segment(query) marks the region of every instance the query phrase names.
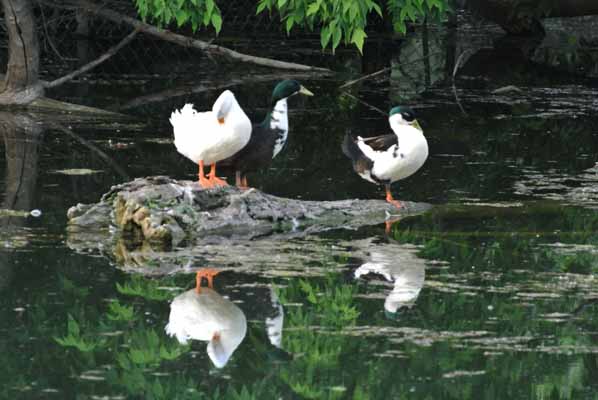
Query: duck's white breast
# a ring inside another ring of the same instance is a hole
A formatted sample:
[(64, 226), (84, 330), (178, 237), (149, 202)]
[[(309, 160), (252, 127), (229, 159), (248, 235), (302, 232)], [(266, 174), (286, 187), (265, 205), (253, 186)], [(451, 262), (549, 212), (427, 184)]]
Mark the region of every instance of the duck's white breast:
[(411, 127), (407, 127), (406, 131), (398, 135), (398, 147), (394, 145), (384, 152), (378, 152), (373, 160), (374, 164), (371, 173), (379, 179), (384, 180), (397, 181), (405, 178), (413, 174), (423, 166), (428, 156), (428, 146), (427, 141), (421, 131)]

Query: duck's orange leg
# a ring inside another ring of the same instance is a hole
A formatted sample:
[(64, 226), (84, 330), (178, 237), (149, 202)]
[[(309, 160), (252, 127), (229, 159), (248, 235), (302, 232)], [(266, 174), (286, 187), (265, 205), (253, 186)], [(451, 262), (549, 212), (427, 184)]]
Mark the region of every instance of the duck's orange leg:
[(199, 168), (198, 175), (199, 183), (202, 188), (208, 188), (212, 187), (210, 180), (206, 179), (204, 172), (204, 163), (201, 159), (198, 163)]
[(237, 170), (235, 176), (235, 185), (239, 188), (243, 190), (244, 190), (248, 189), (247, 180), (246, 176), (239, 170)]
[(225, 180), (221, 179), (216, 176), (216, 163), (212, 163), (214, 164), (211, 164), (211, 170), (209, 175), (209, 179), (213, 186), (228, 186), (227, 182)]
[(213, 287), (213, 280), (214, 276), (221, 272), (220, 271), (216, 269), (212, 268), (202, 268), (197, 271), (196, 276), (196, 287), (195, 289), (197, 293), (201, 293), (201, 282), (204, 277), (208, 280), (208, 288), (212, 289)]
[(385, 186), (386, 194), (386, 201), (392, 204), (399, 209), (401, 209), (404, 207), (402, 203), (399, 201), (394, 199), (391, 192), (390, 188), (390, 184), (386, 184)]

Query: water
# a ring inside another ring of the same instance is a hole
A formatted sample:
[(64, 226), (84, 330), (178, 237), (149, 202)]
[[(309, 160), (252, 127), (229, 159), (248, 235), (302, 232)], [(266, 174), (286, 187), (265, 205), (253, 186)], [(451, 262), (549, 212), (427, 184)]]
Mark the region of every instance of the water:
[[(397, 198), (435, 204), (429, 213), (396, 221), (388, 235), (383, 226), (282, 239), (206, 243), (165, 253), (133, 251), (121, 242), (89, 250), (65, 233), (66, 211), (73, 204), (94, 202), (113, 185), (137, 176), (160, 175), (194, 179), (195, 167), (175, 152), (167, 119), (171, 110), (189, 100), (204, 105), (221, 89), (200, 91), (196, 88), (244, 76), (232, 68), (223, 75), (181, 75), (177, 82), (150, 77), (110, 86), (109, 80), (70, 85), (53, 94), (59, 98), (105, 107), (124, 107), (136, 120), (94, 119), (3, 113), (1, 129), (4, 136), (3, 210), (42, 210), (40, 217), (2, 211), (0, 241), (0, 351), (1, 398), (284, 398), (580, 399), (596, 397), (598, 338), (595, 317), (598, 282), (594, 276), (598, 264), (597, 161), (596, 82), (513, 58), (504, 60), (486, 46), (501, 34), (489, 27), (476, 28), (464, 23), (458, 32), (464, 43), (479, 50), (464, 62), (455, 82), (461, 107), (455, 102), (448, 55), (426, 67), (421, 60), (408, 69), (400, 65), (420, 57), (422, 34), (413, 35), (392, 55), (392, 73), (359, 83), (348, 91), (370, 105), (385, 110), (400, 101), (413, 104), (430, 143), (431, 157), (414, 177), (393, 186)], [(387, 130), (386, 118), (336, 88), (352, 78), (349, 61), (340, 77), (299, 77), (317, 97), (290, 101), (290, 144), (267, 171), (250, 176), (250, 184), (275, 195), (306, 199), (383, 198), (382, 190), (358, 178), (339, 149), (345, 131), (370, 136)], [(206, 353), (205, 341), (182, 345), (165, 334), (171, 299), (194, 286), (193, 269), (204, 265), (224, 270), (215, 280), (215, 290), (240, 307), (247, 321), (247, 334), (224, 368), (216, 368)], [(262, 116), (272, 86), (284, 75), (271, 74), (233, 87), (251, 118)], [(450, 50), (450, 35), (431, 29), (427, 52)], [(173, 89), (180, 88), (182, 95), (157, 101), (147, 94)], [(509, 84), (520, 89), (496, 94), (491, 92)]]

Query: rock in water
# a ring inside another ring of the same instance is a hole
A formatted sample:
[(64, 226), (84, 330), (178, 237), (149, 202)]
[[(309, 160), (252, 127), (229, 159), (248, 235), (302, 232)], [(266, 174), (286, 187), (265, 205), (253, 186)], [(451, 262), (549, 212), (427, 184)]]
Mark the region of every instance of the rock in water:
[(302, 231), (313, 232), (338, 228), (356, 228), (360, 226), (383, 223), (391, 213), (394, 217), (423, 212), (430, 208), (429, 204), (404, 202), (406, 208), (399, 210), (382, 200), (303, 201), (272, 196), (255, 189), (244, 191), (232, 186), (203, 190), (196, 182), (175, 180), (164, 176), (141, 178), (115, 186), (101, 198), (100, 202), (92, 205), (78, 205), (70, 208), (67, 212), (69, 237), (102, 233), (104, 238), (112, 236), (111, 231), (136, 241), (147, 241), (168, 248), (185, 240), (190, 241), (205, 236), (221, 236), (247, 238), (269, 235), (275, 232)]

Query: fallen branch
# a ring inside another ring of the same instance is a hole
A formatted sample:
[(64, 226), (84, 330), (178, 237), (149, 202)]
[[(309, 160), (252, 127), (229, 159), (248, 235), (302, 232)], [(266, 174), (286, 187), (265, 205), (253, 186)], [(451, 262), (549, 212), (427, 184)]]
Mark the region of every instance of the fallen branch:
[(116, 45), (112, 47), (98, 58), (88, 63), (76, 70), (62, 77), (50, 82), (45, 83), (42, 85), (46, 88), (52, 88), (60, 85), (65, 83), (86, 72), (94, 68), (105, 61), (110, 58), (114, 55), (122, 48), (132, 41), (140, 30), (136, 28), (135, 30), (128, 35), (120, 42)]
[[(224, 82), (213, 82), (206, 84), (202, 84), (191, 87), (185, 86), (163, 90), (159, 92), (141, 96), (133, 99), (122, 105), (116, 108), (120, 111), (138, 107), (152, 103), (161, 102), (167, 99), (183, 96), (228, 88), (244, 84), (251, 79), (252, 83), (277, 81), (281, 79), (280, 75), (276, 74), (267, 74), (265, 75), (251, 75), (244, 78), (235, 78), (229, 79)], [(308, 73), (294, 72), (284, 76), (290, 79), (298, 79), (308, 77)]]
[(212, 54), (224, 56), (239, 61), (267, 67), (290, 70), (331, 73), (329, 69), (282, 61), (243, 54), (225, 47), (208, 43), (204, 41), (177, 34), (168, 30), (159, 28), (136, 19), (92, 3), (85, 0), (78, 1), (67, 3), (70, 5), (60, 5), (53, 2), (48, 3), (55, 7), (70, 8), (76, 7), (116, 23), (121, 24), (127, 24), (142, 32), (185, 47), (195, 48)]

